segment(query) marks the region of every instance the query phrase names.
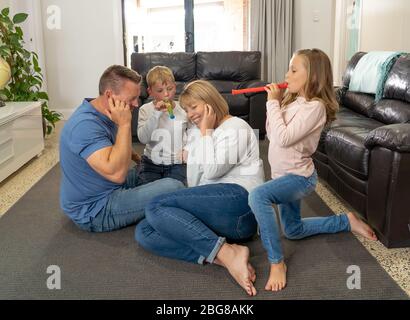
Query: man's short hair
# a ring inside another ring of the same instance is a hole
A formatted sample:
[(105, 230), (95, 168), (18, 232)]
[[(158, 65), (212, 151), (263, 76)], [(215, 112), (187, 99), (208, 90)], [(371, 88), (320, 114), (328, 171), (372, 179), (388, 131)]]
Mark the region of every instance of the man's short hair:
[(100, 79), (99, 84), (99, 95), (103, 95), (106, 90), (109, 89), (113, 90), (117, 95), (120, 90), (123, 84), (124, 80), (128, 80), (134, 82), (135, 84), (139, 84), (142, 78), (137, 72), (131, 69), (124, 66), (118, 65), (112, 65), (104, 71)]
[(171, 69), (165, 66), (156, 66), (152, 68), (151, 68), (147, 74), (146, 79), (148, 87), (151, 87), (155, 85), (157, 81), (160, 81), (162, 84), (166, 82), (175, 83), (175, 79), (173, 73)]

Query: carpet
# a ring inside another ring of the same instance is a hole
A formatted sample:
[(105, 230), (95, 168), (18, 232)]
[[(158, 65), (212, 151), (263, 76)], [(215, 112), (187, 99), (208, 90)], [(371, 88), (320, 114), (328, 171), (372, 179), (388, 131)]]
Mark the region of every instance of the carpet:
[[(256, 288), (260, 291), (256, 297), (249, 298), (231, 278), (226, 270), (217, 266), (201, 266), (155, 256), (143, 250), (134, 240), (134, 226), (110, 233), (92, 234), (79, 230), (59, 209), (59, 192), (60, 170), (57, 164), (0, 219), (0, 299), (164, 299), (168, 300), (191, 299), (195, 300), (204, 299), (233, 300), (240, 299), (407, 299), (407, 296), (352, 234), (321, 235), (298, 241), (282, 240), (288, 267), (288, 284), (285, 290), (278, 293), (266, 292), (263, 288), (267, 279), (269, 267), (265, 253), (258, 238), (247, 243), (251, 251), (251, 261), (257, 272)], [(302, 208), (304, 216), (327, 215), (332, 212), (314, 192), (303, 203)], [(348, 271), (349, 266), (359, 266), (361, 279), (354, 282), (361, 289), (348, 289), (351, 275)], [(61, 273), (61, 290), (50, 290), (46, 284), (58, 283), (52, 281), (56, 275), (55, 269), (47, 270), (49, 266), (57, 265)]]

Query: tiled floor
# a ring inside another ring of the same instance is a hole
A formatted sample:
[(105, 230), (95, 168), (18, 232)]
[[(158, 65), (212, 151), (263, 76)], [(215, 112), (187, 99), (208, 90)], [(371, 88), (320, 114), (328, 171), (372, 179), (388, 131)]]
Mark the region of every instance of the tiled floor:
[[(39, 157), (35, 158), (25, 165), (19, 171), (12, 175), (0, 184), (0, 217), (39, 180), (59, 161), (58, 148), (58, 135), (64, 123), (61, 122), (57, 124), (57, 130), (45, 140), (45, 149)], [(403, 289), (410, 296), (410, 248), (400, 249), (387, 249), (379, 242), (374, 242), (368, 241), (360, 237), (358, 237), (367, 250), (378, 260), (380, 264)], [(345, 212), (350, 209), (328, 189), (323, 184), (319, 183), (316, 190), (321, 197), (334, 212)]]

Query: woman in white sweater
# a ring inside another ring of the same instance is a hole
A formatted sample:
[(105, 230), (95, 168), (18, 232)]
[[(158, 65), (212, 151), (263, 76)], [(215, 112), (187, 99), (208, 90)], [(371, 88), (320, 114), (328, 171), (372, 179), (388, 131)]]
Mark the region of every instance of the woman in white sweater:
[(138, 224), (135, 236), (138, 243), (146, 249), (158, 255), (200, 264), (212, 263), (224, 266), (243, 289), (251, 296), (257, 294), (253, 284), (255, 277), (255, 271), (248, 261), (249, 249), (245, 246), (227, 243), (226, 239), (233, 241), (242, 241), (250, 238), (256, 233), (257, 223), (248, 204), (248, 195), (251, 190), (264, 182), (263, 165), (259, 155), (258, 139), (250, 126), (242, 119), (230, 116), (227, 103), (214, 87), (209, 82), (198, 80), (187, 85), (180, 96), (180, 103), (186, 111), (189, 119), (197, 126), (190, 133), (185, 158), (187, 162), (187, 176), (189, 188), (154, 198), (145, 208), (146, 219)]

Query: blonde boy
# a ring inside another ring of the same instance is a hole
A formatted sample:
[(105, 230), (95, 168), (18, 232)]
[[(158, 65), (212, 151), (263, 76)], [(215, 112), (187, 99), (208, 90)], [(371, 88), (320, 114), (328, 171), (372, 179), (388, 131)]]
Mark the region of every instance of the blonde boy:
[[(162, 66), (156, 66), (149, 71), (146, 77), (148, 88), (148, 92), (153, 101), (142, 105), (139, 111), (138, 128), (138, 137), (141, 143), (145, 144), (144, 154), (141, 160), (139, 177), (141, 184), (151, 182), (166, 177), (173, 178), (186, 183), (186, 165), (182, 163), (181, 156), (182, 150), (186, 142), (186, 133), (188, 125), (188, 121), (186, 113), (174, 99), (176, 92), (176, 83), (172, 72), (168, 67)], [(172, 112), (175, 118), (172, 118), (169, 112), (167, 102), (172, 104)]]

